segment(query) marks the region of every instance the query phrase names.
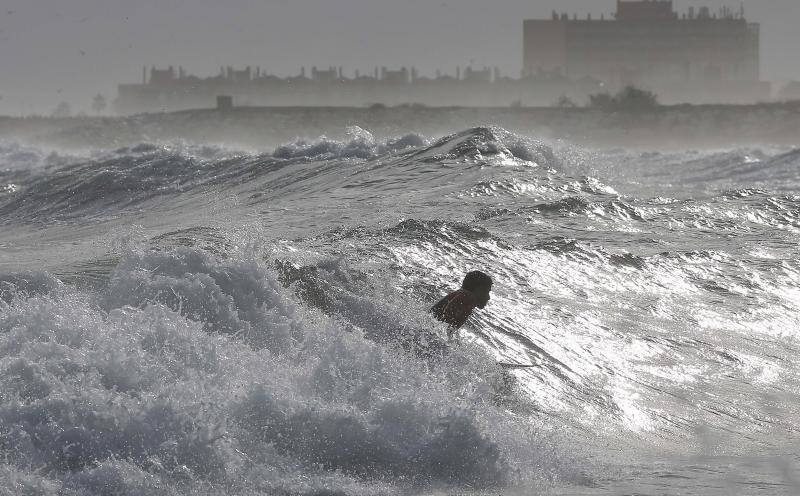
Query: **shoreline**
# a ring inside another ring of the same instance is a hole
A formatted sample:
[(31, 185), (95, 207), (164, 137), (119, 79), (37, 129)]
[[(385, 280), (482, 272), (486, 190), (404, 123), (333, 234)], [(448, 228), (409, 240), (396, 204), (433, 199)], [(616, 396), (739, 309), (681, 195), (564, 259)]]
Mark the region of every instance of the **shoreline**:
[(323, 135), (335, 139), (345, 137), (347, 127), (358, 126), (381, 138), (416, 133), (435, 138), (472, 127), (496, 125), (513, 132), (538, 139), (562, 141), (588, 147), (623, 147), (643, 150), (730, 147), (754, 145), (800, 146), (800, 102), (746, 105), (686, 105), (660, 106), (644, 111), (612, 111), (583, 107), (568, 108), (546, 107), (429, 107), (414, 105), (390, 107), (238, 107), (222, 110), (211, 108), (125, 116), (25, 117), (0, 116), (0, 138), (15, 138), (39, 144), (68, 147), (118, 147), (156, 141), (183, 140), (196, 143), (215, 143), (257, 148), (273, 147), (300, 139), (315, 139)]

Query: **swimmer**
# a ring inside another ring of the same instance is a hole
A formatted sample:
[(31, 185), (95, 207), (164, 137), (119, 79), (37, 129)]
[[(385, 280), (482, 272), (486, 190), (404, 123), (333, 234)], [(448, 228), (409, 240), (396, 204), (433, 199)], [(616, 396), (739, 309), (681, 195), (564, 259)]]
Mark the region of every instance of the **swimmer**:
[(483, 309), (489, 301), (493, 282), (490, 276), (480, 271), (471, 271), (464, 278), (461, 289), (448, 294), (433, 306), (430, 311), (437, 319), (448, 324), (448, 339), (452, 339), (453, 334), (465, 323), (475, 308)]

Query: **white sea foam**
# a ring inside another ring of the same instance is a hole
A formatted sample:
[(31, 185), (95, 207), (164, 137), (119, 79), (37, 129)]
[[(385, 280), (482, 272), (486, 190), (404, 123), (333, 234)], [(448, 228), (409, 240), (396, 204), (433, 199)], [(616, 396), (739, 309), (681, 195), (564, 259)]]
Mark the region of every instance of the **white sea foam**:
[(275, 149), (272, 156), (282, 159), (295, 159), (299, 158), (324, 160), (356, 158), (361, 159), (370, 159), (411, 148), (423, 147), (428, 144), (427, 139), (417, 134), (408, 134), (398, 138), (383, 140), (378, 140), (369, 132), (357, 126), (352, 126), (347, 129), (348, 141), (333, 140), (323, 136), (316, 140), (299, 140), (293, 143), (285, 144)]
[[(0, 446), (12, 464), (3, 468), (17, 487), (86, 491), (111, 490), (116, 494), (156, 493), (175, 484), (187, 484), (186, 491), (217, 487), (314, 492), (313, 487), (356, 489), (355, 493), (391, 491), (410, 482), (483, 487), (547, 479), (546, 473), (514, 476), (516, 463), (528, 463), (544, 445), (528, 427), (492, 406), (492, 388), (467, 361), (443, 375), (429, 371), (425, 362), (365, 339), (359, 332), (345, 332), (337, 322), (299, 307), (263, 262), (247, 255), (221, 259), (191, 248), (163, 252), (129, 252), (112, 274), (108, 289), (101, 292), (102, 310), (89, 297), (66, 290), (51, 294), (18, 294), (0, 313), (0, 423), (3, 427)], [(361, 476), (382, 480), (380, 488), (359, 480)], [(24, 467), (42, 467), (41, 475), (24, 473)], [(531, 459), (518, 459), (520, 449), (526, 450)], [(308, 481), (299, 485), (300, 472)]]
[[(771, 480), (770, 489), (791, 491), (791, 466), (767, 453), (793, 452), (798, 427), (796, 345), (799, 313), (797, 151), (760, 149), (675, 153), (590, 152), (546, 144), (493, 127), (477, 127), (432, 140), (413, 134), (392, 141), (353, 127), (346, 139), (297, 140), (268, 153), (241, 152), (224, 147), (150, 142), (47, 162), (49, 152), (21, 146), (25, 153), (1, 171), (0, 209), (0, 489), (35, 494), (371, 494), (470, 490), (531, 492), (555, 482), (581, 494), (596, 481), (610, 492), (698, 493), (735, 472), (731, 495)], [(473, 315), (448, 354), (433, 350), (446, 330), (425, 311), (471, 269), (484, 269), (496, 279), (490, 304)], [(109, 241), (109, 233), (127, 232), (131, 223), (141, 224), (138, 243)], [(497, 360), (534, 367), (503, 370)], [(708, 472), (689, 471), (700, 462)]]

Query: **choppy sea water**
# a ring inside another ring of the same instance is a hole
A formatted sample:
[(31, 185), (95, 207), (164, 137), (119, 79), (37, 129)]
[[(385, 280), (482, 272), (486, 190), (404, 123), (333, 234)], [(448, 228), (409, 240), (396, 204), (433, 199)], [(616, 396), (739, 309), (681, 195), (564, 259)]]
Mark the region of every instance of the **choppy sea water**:
[[(413, 135), (383, 141), (356, 127), (348, 140), (302, 140), (266, 152), (182, 143), (149, 143), (127, 148), (66, 153), (5, 140), (0, 151), (0, 494), (250, 494), (325, 495), (422, 494), (798, 494), (800, 490), (800, 365), (798, 335), (800, 320), (800, 150), (768, 147), (659, 153), (583, 149), (564, 143), (548, 143), (489, 127), (464, 130), (442, 138)], [(493, 298), (485, 310), (476, 312), (446, 353), (425, 353), (446, 331), (425, 310), (472, 269), (483, 269), (495, 278)], [(524, 369), (503, 369), (498, 361), (535, 365)]]

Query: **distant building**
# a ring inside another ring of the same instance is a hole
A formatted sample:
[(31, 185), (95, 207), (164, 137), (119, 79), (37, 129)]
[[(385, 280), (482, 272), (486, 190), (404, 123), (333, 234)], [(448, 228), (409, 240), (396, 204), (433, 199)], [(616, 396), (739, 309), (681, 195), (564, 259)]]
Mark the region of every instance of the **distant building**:
[(231, 110), (233, 107), (233, 97), (229, 95), (218, 95), (216, 98), (217, 105), (216, 106), (217, 110)]
[(791, 81), (784, 86), (780, 91), (778, 95), (778, 99), (784, 101), (800, 101), (800, 81)]
[(554, 12), (551, 19), (524, 21), (524, 51), (523, 68), (518, 78), (501, 75), (497, 68), (455, 67), (455, 75), (436, 71), (436, 77), (421, 76), (413, 66), (394, 69), (377, 66), (372, 74), (356, 73), (349, 78), (340, 67), (312, 68), (308, 77), (304, 67), (297, 76), (281, 77), (269, 74), (259, 67), (239, 69), (221, 67), (218, 75), (202, 78), (187, 74), (181, 66), (162, 69), (143, 67), (141, 84), (119, 84), (115, 108), (121, 114), (213, 107), (217, 95), (231, 95), (239, 106), (354, 106), (416, 104), (435, 106), (548, 106), (560, 101), (586, 102), (590, 94), (616, 91), (629, 84), (656, 92), (661, 103), (750, 103), (770, 98), (770, 85), (759, 80), (759, 25), (745, 21), (743, 8), (737, 12), (725, 8), (714, 14), (707, 7), (681, 15), (676, 13), (670, 0), (618, 1), (615, 15), (583, 19)]
[(180, 110), (198, 108), (223, 107), (227, 104), (216, 99), (220, 95), (227, 95), (235, 99), (237, 106), (367, 106), (378, 103), (386, 105), (418, 104), (433, 106), (508, 106), (514, 103), (543, 106), (551, 105), (565, 94), (578, 101), (590, 94), (603, 89), (596, 80), (569, 81), (548, 77), (513, 78), (502, 76), (497, 68), (456, 67), (454, 75), (438, 71), (435, 78), (421, 76), (415, 68), (402, 67), (398, 69), (376, 68), (371, 76), (356, 71), (353, 77), (346, 76), (342, 68), (331, 67), (323, 69), (312, 67), (308, 78), (303, 68), (297, 76), (281, 77), (268, 74), (259, 67), (237, 70), (231, 67), (222, 67), (217, 75), (203, 78), (188, 74), (180, 67), (169, 66), (165, 69), (143, 68), (141, 84), (118, 84), (118, 95), (114, 103), (117, 113), (124, 114)]
[(725, 8), (716, 13), (704, 8), (681, 15), (674, 11), (672, 0), (630, 1), (618, 0), (616, 13), (611, 17), (579, 19), (554, 12), (550, 20), (524, 20), (524, 73), (531, 75), (545, 73), (555, 74), (571, 80), (589, 77), (600, 80), (612, 90), (628, 85), (635, 85), (656, 91), (668, 101), (723, 101), (750, 100), (769, 97), (769, 85), (759, 81), (759, 25), (745, 20), (743, 8), (738, 11)]
[(385, 67), (381, 67), (381, 80), (386, 82), (390, 84), (406, 84), (410, 82), (409, 73), (408, 69), (404, 67), (399, 70), (389, 70)]

